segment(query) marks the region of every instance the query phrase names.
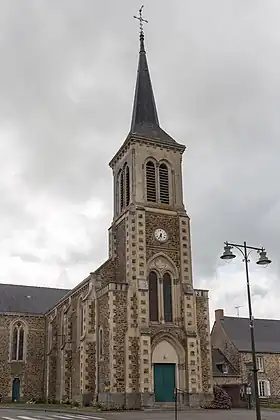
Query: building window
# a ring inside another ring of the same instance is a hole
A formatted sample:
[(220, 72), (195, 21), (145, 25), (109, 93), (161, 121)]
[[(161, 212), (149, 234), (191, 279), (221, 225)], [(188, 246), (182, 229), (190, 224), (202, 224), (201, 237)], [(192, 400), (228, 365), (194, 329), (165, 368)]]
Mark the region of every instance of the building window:
[(257, 368), (259, 372), (264, 372), (264, 360), (262, 356), (257, 356), (257, 360), (256, 358), (257, 364)]
[(151, 271), (149, 275), (149, 317), (150, 321), (158, 321), (159, 318), (158, 313), (158, 281), (157, 274), (153, 271)]
[(116, 212), (119, 213), (120, 211), (120, 195), (121, 197), (120, 190), (120, 178), (121, 172), (119, 172), (117, 176), (116, 183), (116, 205), (115, 203), (116, 208)]
[[(84, 320), (85, 312), (84, 307), (82, 302), (82, 298), (80, 298), (78, 302), (77, 313), (77, 335), (78, 341), (84, 335)], [(78, 346), (80, 345), (79, 341), (77, 344)]]
[(120, 175), (120, 211), (122, 211), (124, 206), (124, 177), (123, 170)]
[(80, 315), (79, 313), (80, 319), (80, 336), (83, 336), (84, 334), (84, 309), (82, 305), (82, 303), (80, 300)]
[(130, 202), (130, 171), (128, 166), (126, 166), (125, 171), (125, 184), (126, 192), (125, 190), (126, 196), (126, 206), (128, 206)]
[(261, 397), (269, 397), (271, 396), (270, 389), (270, 385), (269, 381), (265, 380), (260, 380), (258, 381), (259, 395)]
[(104, 354), (104, 343), (103, 330), (100, 326), (99, 333), (99, 358), (102, 358)]
[(61, 330), (60, 337), (61, 349), (65, 344), (65, 329), (66, 319), (67, 319), (65, 314), (63, 313), (65, 312), (62, 312), (61, 317)]
[(50, 352), (52, 348), (52, 338), (53, 330), (51, 322), (48, 326), (48, 351)]
[(146, 189), (147, 201), (150, 202), (156, 202), (156, 174), (155, 165), (152, 161), (148, 161), (146, 164)]
[(160, 202), (164, 204), (169, 204), (169, 179), (168, 168), (166, 164), (162, 163), (159, 167), (159, 177), (160, 197)]
[(172, 284), (170, 275), (166, 272), (163, 277), (163, 294), (164, 314), (164, 318), (165, 322), (172, 322)]
[(25, 330), (23, 325), (20, 321), (13, 326), (12, 333), (11, 354), (11, 360), (16, 361), (23, 361), (24, 359), (24, 351), (25, 339), (26, 339), (25, 335)]

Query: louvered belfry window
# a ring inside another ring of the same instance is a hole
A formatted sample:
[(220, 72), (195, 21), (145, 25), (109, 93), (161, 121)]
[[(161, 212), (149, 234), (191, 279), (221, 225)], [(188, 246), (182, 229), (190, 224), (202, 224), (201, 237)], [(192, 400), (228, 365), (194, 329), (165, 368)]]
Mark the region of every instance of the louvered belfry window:
[(168, 168), (166, 164), (162, 163), (159, 167), (159, 176), (160, 196), (160, 202), (164, 204), (169, 204), (169, 179)]
[(158, 321), (159, 317), (158, 312), (158, 281), (157, 274), (153, 271), (151, 271), (149, 275), (148, 282), (149, 280), (149, 317), (150, 321)]
[(172, 322), (172, 285), (171, 278), (169, 273), (165, 273), (163, 277), (163, 291), (164, 311), (164, 318), (165, 322)]
[(128, 166), (126, 166), (125, 172), (125, 176), (126, 192), (126, 206), (128, 206), (130, 202), (130, 171)]
[(150, 202), (156, 202), (156, 174), (155, 165), (152, 161), (148, 161), (146, 165), (146, 183), (147, 201)]

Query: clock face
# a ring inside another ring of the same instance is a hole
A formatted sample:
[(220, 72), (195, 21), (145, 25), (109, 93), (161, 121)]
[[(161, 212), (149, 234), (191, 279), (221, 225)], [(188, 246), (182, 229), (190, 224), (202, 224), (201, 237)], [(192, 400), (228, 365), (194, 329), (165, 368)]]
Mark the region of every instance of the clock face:
[(159, 241), (160, 242), (165, 242), (168, 238), (168, 236), (165, 230), (160, 228), (158, 229), (156, 229), (154, 233), (155, 237), (155, 239)]

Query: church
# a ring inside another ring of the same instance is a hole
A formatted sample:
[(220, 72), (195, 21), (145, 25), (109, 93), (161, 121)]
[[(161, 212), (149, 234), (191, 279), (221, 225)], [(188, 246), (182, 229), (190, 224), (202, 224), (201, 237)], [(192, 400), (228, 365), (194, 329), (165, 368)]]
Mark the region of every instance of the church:
[(3, 401), (27, 401), (31, 399), (52, 401), (95, 402), (109, 408), (137, 409), (174, 401), (174, 389), (178, 389), (179, 399), (188, 406), (199, 406), (211, 399), (213, 386), (210, 336), (208, 290), (193, 289), (190, 220), (184, 205), (182, 182), (182, 161), (185, 145), (179, 143), (163, 130), (160, 124), (147, 61), (143, 31), (141, 26), (138, 69), (130, 130), (122, 145), (110, 161), (114, 183), (114, 200), (113, 219), (109, 231), (108, 259), (72, 290), (0, 284), (0, 392)]

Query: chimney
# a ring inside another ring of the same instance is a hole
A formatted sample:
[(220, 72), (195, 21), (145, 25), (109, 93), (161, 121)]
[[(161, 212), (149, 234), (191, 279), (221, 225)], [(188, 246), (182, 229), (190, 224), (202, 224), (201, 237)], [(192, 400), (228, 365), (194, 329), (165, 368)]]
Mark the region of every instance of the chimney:
[(215, 321), (218, 322), (222, 321), (224, 318), (224, 310), (222, 309), (219, 309), (215, 310)]

